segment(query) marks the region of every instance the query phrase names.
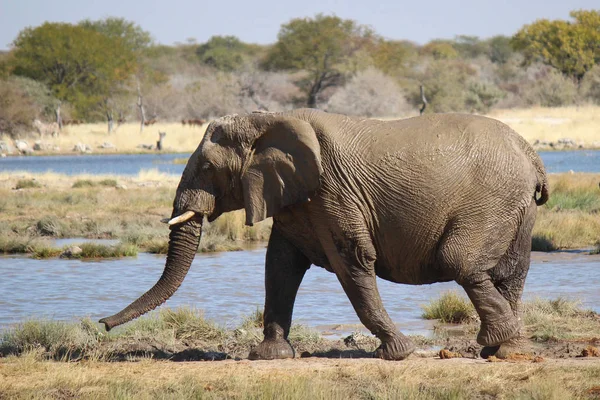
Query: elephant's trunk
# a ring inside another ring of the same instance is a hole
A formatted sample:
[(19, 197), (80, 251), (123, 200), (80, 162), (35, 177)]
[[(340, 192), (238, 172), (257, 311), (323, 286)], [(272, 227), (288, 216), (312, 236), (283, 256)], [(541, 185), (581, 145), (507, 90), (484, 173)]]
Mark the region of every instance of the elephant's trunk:
[(114, 327), (130, 321), (156, 308), (170, 298), (179, 287), (183, 281), (190, 267), (196, 253), (200, 240), (200, 234), (196, 235), (187, 229), (181, 229), (179, 226), (172, 228), (169, 236), (170, 240), (169, 245), (165, 268), (162, 275), (154, 286), (127, 307), (115, 315), (102, 319), (98, 322), (104, 323), (107, 331)]

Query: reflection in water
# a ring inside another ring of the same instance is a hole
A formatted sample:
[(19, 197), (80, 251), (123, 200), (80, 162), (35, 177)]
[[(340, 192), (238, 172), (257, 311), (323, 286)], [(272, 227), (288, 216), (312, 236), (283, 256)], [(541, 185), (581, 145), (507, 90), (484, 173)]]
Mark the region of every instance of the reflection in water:
[[(60, 319), (88, 316), (95, 320), (119, 311), (153, 285), (163, 271), (164, 256), (141, 254), (136, 258), (90, 262), (58, 259), (41, 260), (19, 257), (0, 257), (3, 273), (0, 285), (0, 328), (33, 316)], [(233, 326), (240, 322), (242, 317), (257, 309), (262, 309), (264, 300), (264, 266), (265, 248), (254, 250), (203, 255), (198, 254), (182, 286), (167, 303), (168, 307), (190, 306), (205, 310), (205, 316), (222, 324)], [(600, 257), (574, 254), (538, 254), (534, 254), (524, 294), (525, 298), (541, 297), (554, 298), (558, 296), (581, 300), (584, 306), (600, 313), (600, 292), (597, 285), (600, 280)], [(307, 273), (300, 289), (294, 310), (294, 321), (322, 329), (340, 324), (361, 324), (334, 274), (313, 266)], [(405, 333), (426, 333), (432, 324), (420, 319), (421, 307), (441, 292), (450, 289), (462, 290), (453, 282), (419, 286), (401, 285), (379, 280), (379, 288), (385, 305), (391, 317)]]

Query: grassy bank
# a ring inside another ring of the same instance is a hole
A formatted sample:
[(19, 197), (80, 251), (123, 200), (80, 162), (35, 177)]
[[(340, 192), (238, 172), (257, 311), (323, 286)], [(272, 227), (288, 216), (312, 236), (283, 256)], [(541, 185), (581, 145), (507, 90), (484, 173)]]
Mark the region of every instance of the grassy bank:
[[(155, 171), (146, 171), (135, 177), (87, 176), (83, 175), (74, 177), (56, 174), (0, 173), (0, 253), (24, 253), (41, 254), (49, 246), (46, 238), (79, 238), (120, 239), (126, 245), (132, 245), (143, 251), (165, 254), (167, 246), (168, 228), (159, 220), (171, 214), (172, 203), (179, 177), (159, 173)], [(559, 174), (549, 176), (551, 196), (547, 204), (539, 208), (534, 232), (533, 249), (544, 251), (559, 249), (595, 247), (600, 239), (600, 174)], [(215, 251), (238, 250), (247, 242), (267, 240), (270, 230), (270, 220), (249, 228), (244, 225), (244, 211), (238, 211), (225, 214), (212, 223), (205, 225), (200, 251)]]
[[(481, 399), (485, 398), (520, 399), (594, 399), (600, 386), (600, 359), (588, 352), (584, 358), (579, 357), (585, 349), (596, 349), (594, 339), (565, 340), (558, 337), (570, 337), (559, 332), (575, 322), (573, 317), (589, 319), (590, 333), (598, 332), (600, 321), (597, 315), (578, 308), (575, 304), (557, 299), (525, 303), (525, 309), (535, 309), (535, 322), (529, 317), (524, 318), (529, 338), (538, 346), (537, 357), (524, 354), (507, 362), (489, 362), (475, 357), (479, 349), (474, 341), (475, 333), (468, 330), (461, 336), (436, 336), (432, 339), (414, 338), (419, 348), (409, 359), (401, 362), (382, 361), (370, 358), (379, 341), (359, 334), (350, 335), (354, 340), (330, 340), (305, 327), (293, 326), (289, 340), (298, 352), (295, 360), (251, 362), (244, 359), (250, 349), (262, 340), (261, 315), (255, 313), (249, 316), (237, 327), (227, 329), (203, 318), (200, 311), (189, 309), (163, 309), (108, 333), (103, 332), (96, 324), (86, 319), (77, 322), (27, 321), (3, 333), (0, 338), (0, 398), (81, 398), (148, 399), (152, 398), (315, 399)], [(538, 331), (538, 321), (543, 316), (554, 321), (556, 337), (543, 341), (530, 333)], [(439, 360), (438, 347), (450, 349), (458, 358)]]
[[(49, 238), (63, 238), (118, 239), (125, 245), (135, 246), (138, 250), (165, 254), (169, 229), (159, 220), (171, 214), (172, 203), (179, 177), (151, 171), (146, 171), (135, 177), (96, 176), (84, 175), (73, 177), (58, 174), (0, 173), (0, 253), (28, 253), (40, 256), (51, 256)], [(245, 242), (266, 240), (270, 231), (270, 220), (252, 227), (244, 227), (244, 215), (241, 211), (224, 215), (213, 223), (206, 223), (199, 251), (216, 251), (239, 250)], [(98, 253), (103, 248), (97, 247)]]

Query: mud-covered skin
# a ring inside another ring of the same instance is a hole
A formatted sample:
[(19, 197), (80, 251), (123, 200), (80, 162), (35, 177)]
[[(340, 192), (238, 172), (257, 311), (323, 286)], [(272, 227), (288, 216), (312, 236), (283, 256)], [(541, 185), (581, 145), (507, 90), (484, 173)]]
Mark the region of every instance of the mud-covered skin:
[[(287, 341), (296, 294), (305, 272), (313, 264), (335, 273), (362, 323), (383, 342), (375, 356), (392, 360), (405, 359), (415, 346), (398, 331), (386, 312), (377, 289), (376, 276), (396, 283), (421, 284), (454, 280), (464, 287), (482, 320), (478, 343), (492, 349), (518, 336), (520, 328), (518, 307), (529, 264), (531, 234), (537, 207), (548, 199), (548, 188), (542, 161), (524, 139), (499, 121), (471, 115), (437, 114), (396, 121), (383, 121), (353, 118), (306, 109), (283, 112), (224, 117), (210, 124), (202, 141), (185, 168), (174, 202), (174, 217), (190, 210), (212, 221), (224, 212), (244, 208), (249, 225), (273, 216), (274, 222), (266, 258), (265, 340), (249, 355), (253, 359), (288, 358), (294, 354)], [(148, 308), (138, 302), (132, 315), (138, 315)], [(176, 280), (167, 275), (163, 280), (178, 286), (181, 273)], [(178, 242), (172, 240), (169, 247), (178, 248)], [(171, 267), (179, 261), (171, 256)], [(190, 256), (181, 254), (182, 261)]]

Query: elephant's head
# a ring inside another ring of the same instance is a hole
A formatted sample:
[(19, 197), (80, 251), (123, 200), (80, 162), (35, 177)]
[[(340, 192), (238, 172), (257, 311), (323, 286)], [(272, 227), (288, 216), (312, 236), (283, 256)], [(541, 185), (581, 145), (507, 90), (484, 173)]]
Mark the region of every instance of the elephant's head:
[(174, 199), (172, 216), (168, 223), (171, 231), (165, 269), (157, 284), (119, 313), (101, 320), (108, 331), (115, 326), (125, 323), (161, 305), (178, 289), (190, 267), (200, 241), (203, 217), (212, 221), (225, 212), (244, 208), (246, 212), (246, 224), (251, 225), (277, 213), (281, 208), (308, 200), (310, 195), (318, 188), (320, 175), (322, 171), (320, 148), (315, 132), (309, 123), (296, 118), (274, 114), (252, 114), (244, 116), (228, 116), (211, 122), (202, 141), (190, 158), (184, 171)]

